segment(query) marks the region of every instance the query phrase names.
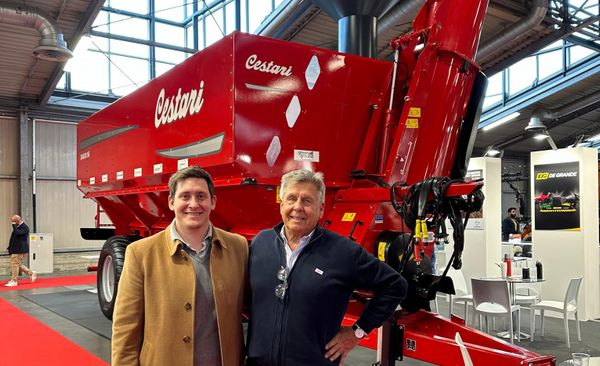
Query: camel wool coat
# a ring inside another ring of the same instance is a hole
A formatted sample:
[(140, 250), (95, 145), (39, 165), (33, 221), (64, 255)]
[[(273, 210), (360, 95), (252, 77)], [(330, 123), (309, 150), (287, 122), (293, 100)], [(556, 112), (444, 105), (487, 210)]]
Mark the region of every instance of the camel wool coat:
[[(112, 366), (135, 365), (183, 365), (193, 365), (194, 349), (195, 273), (192, 260), (182, 247), (182, 243), (171, 240), (170, 227), (150, 237), (137, 241), (127, 247), (123, 271), (120, 279), (113, 318), (112, 349)], [(247, 272), (248, 242), (240, 235), (228, 233), (213, 226), (213, 232), (210, 256), (210, 270), (213, 288), (219, 334), (222, 366), (240, 366), (243, 355), (242, 310)]]

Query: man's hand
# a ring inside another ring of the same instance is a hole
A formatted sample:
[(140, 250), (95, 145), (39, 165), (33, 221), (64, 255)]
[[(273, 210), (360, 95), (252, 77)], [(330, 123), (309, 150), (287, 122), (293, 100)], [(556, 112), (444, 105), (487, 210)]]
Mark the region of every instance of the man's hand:
[(326, 347), (327, 353), (326, 351), (325, 357), (331, 361), (335, 361), (336, 359), (340, 358), (340, 365), (343, 365), (343, 362), (348, 353), (361, 341), (355, 337), (354, 332), (352, 328), (347, 326), (343, 326), (337, 334), (327, 343)]

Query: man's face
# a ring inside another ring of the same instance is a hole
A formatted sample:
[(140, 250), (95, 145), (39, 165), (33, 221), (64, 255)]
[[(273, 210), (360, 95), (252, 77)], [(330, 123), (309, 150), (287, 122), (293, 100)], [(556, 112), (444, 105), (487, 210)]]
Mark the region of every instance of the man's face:
[(513, 218), (513, 219), (517, 217), (517, 213), (516, 210), (511, 210), (509, 213), (510, 217)]
[(318, 220), (322, 217), (324, 209), (324, 204), (320, 202), (318, 189), (312, 183), (300, 183), (293, 185), (287, 186), (280, 207), (280, 211), (286, 230), (286, 234), (294, 236), (303, 236), (307, 235), (317, 226)]
[(21, 218), (19, 216), (15, 215), (11, 217), (11, 224), (15, 225), (19, 225), (21, 222)]
[(206, 180), (201, 178), (189, 178), (177, 183), (175, 197), (169, 197), (169, 208), (175, 213), (176, 227), (181, 230), (193, 230), (204, 229), (208, 227), (211, 211), (216, 207), (216, 197), (211, 197)]

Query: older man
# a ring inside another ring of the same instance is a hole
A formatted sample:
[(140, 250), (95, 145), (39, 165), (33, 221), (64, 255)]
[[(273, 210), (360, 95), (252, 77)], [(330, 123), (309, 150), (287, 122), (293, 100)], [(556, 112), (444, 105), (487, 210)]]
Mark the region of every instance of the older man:
[[(252, 242), (250, 249), (249, 275), (251, 294), (249, 337), (247, 366), (312, 366), (337, 364), (343, 360), (351, 349), (369, 332), (383, 323), (393, 312), (406, 293), (407, 285), (405, 280), (394, 270), (371, 255), (353, 241), (317, 226), (324, 210), (325, 187), (322, 174), (304, 170), (296, 170), (282, 176), (280, 195), (281, 199), (280, 211), (283, 222), (273, 228), (260, 232)], [(374, 290), (374, 297), (353, 327), (340, 327), (352, 293), (356, 289)]]
[(14, 287), (18, 285), (18, 277), (20, 271), (30, 276), (32, 282), (35, 282), (37, 274), (36, 272), (31, 270), (22, 263), (25, 255), (29, 252), (29, 229), (22, 219), (19, 215), (13, 215), (11, 218), (11, 222), (13, 229), (9, 242), (9, 245), (7, 249), (10, 255), (11, 277), (10, 281), (3, 286)]
[(198, 167), (191, 167), (177, 172), (170, 177), (168, 205), (175, 215), (173, 222), (163, 231), (134, 243), (127, 248), (124, 266), (120, 280), (113, 319), (112, 350), (112, 366), (129, 365), (184, 365), (239, 366), (242, 361), (243, 338), (241, 316), (246, 280), (248, 249), (247, 241), (243, 237), (220, 230), (210, 223), (210, 213), (217, 206), (213, 183), (209, 173)]

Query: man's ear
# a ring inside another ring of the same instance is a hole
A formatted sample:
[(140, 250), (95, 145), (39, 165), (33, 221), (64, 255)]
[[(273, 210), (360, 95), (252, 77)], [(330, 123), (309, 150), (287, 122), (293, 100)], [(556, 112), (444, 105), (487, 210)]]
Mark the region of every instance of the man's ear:
[(168, 205), (170, 210), (173, 211), (174, 211), (174, 200), (172, 196), (170, 194), (168, 197)]

